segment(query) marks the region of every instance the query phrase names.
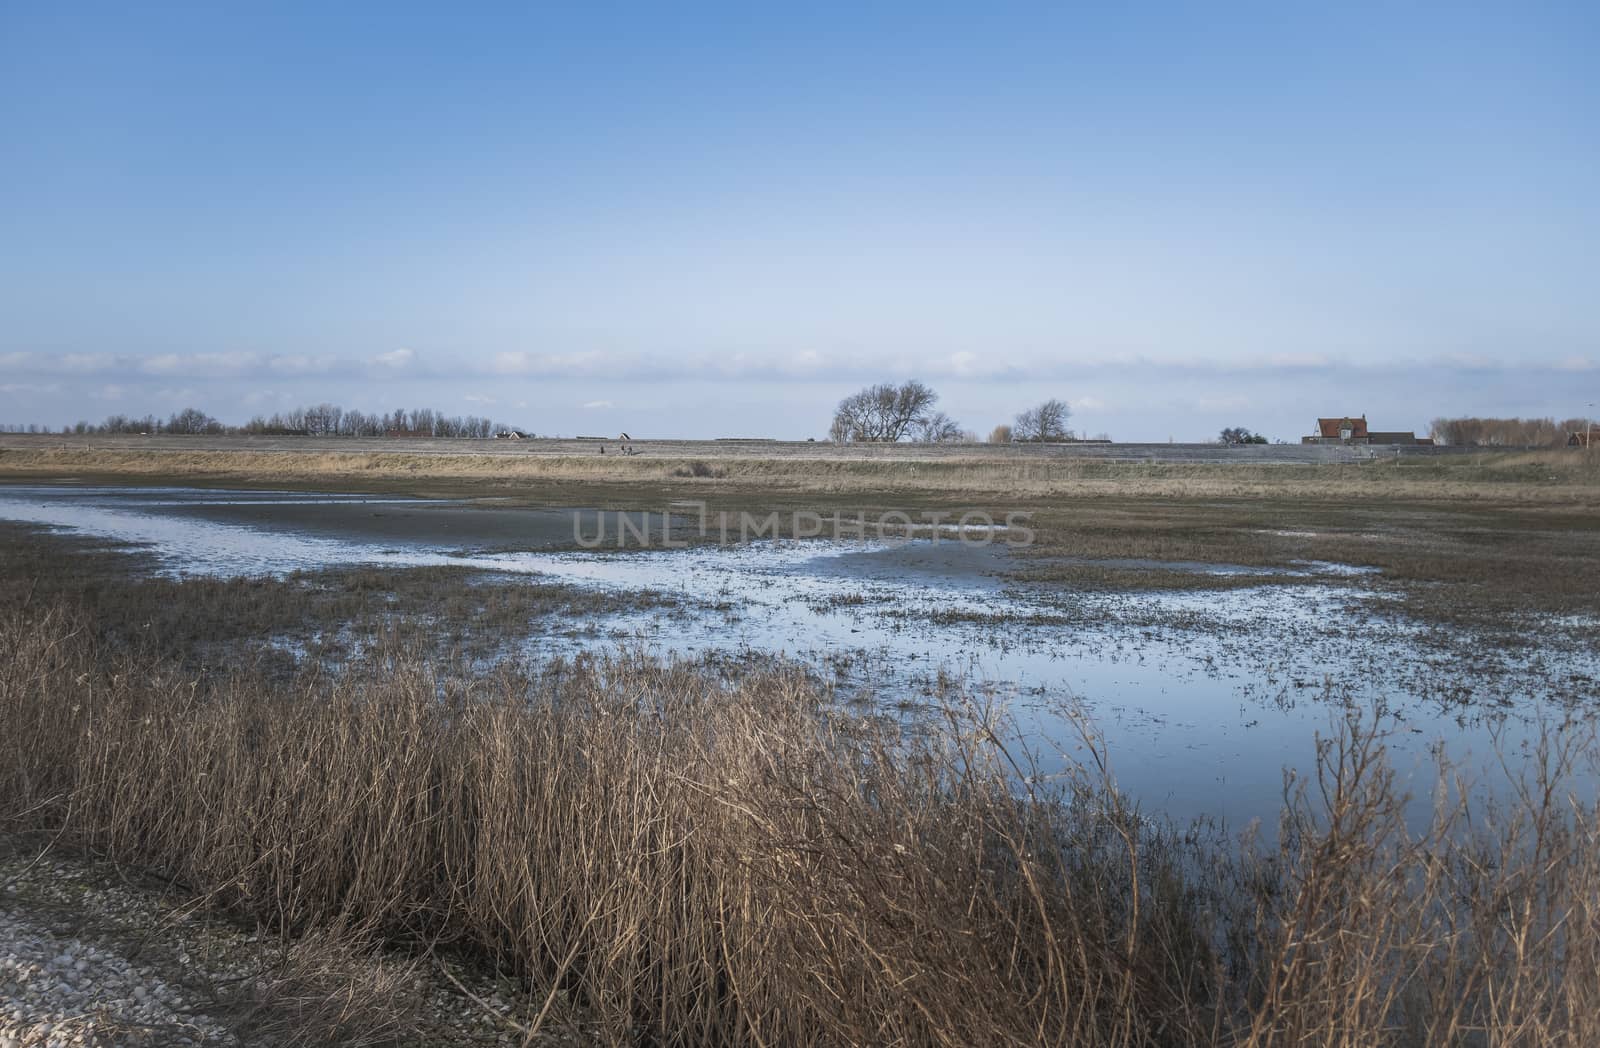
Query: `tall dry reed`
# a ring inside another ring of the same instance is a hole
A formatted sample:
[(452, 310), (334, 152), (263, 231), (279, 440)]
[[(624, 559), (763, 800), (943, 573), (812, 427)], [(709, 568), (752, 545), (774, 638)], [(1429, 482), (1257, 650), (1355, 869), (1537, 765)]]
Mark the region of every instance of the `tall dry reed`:
[(760, 671), (730, 682), (637, 655), (456, 675), (396, 650), (334, 675), (310, 669), (288, 684), (239, 671), (206, 675), (105, 648), (66, 608), (16, 610), (0, 619), (0, 816), (11, 829), (49, 829), (84, 849), (159, 871), (293, 936), (348, 926), (412, 947), (446, 945), (517, 974), (540, 1006), (563, 997), (580, 1005), (613, 1043), (798, 1045), (821, 1044), (1295, 1045), (1600, 1043), (1600, 858), (1595, 813), (1559, 793), (1574, 762), (1593, 750), (1573, 732), (1550, 741), (1512, 804), (1476, 812), (1446, 798), (1426, 833), (1409, 833), (1380, 738), (1353, 724), (1328, 743), (1315, 783), (1291, 795), (1276, 845), (1257, 848), (1167, 830), (1129, 808), (1092, 767), (1054, 780), (1039, 776), (993, 709), (952, 704), (939, 728), (915, 733), (837, 711), (799, 674)]

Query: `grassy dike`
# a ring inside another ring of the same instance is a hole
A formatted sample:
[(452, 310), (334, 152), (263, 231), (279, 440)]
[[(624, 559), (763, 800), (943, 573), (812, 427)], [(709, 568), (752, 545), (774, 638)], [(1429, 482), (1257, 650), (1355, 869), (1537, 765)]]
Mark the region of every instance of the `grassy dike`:
[(409, 452), (404, 441), (353, 442), (348, 451), (336, 442), (282, 439), (258, 445), (249, 441), (167, 437), (141, 448), (137, 440), (14, 437), (0, 442), (0, 479), (118, 480), (135, 483), (316, 487), (439, 494), (518, 495), (558, 502), (569, 488), (653, 500), (663, 493), (699, 492), (715, 497), (802, 496), (919, 497), (939, 502), (1103, 497), (1459, 500), (1482, 497), (1512, 505), (1591, 506), (1600, 503), (1600, 464), (1591, 452), (1560, 450), (1307, 462), (1291, 456), (1231, 458), (1226, 448), (1196, 449), (1170, 460), (1132, 461), (1031, 448), (973, 445), (838, 448), (819, 445), (790, 450), (701, 442), (661, 442), (632, 455), (599, 455), (570, 441), (532, 442), (526, 451), (497, 447), (491, 455), (464, 441), (458, 450)]

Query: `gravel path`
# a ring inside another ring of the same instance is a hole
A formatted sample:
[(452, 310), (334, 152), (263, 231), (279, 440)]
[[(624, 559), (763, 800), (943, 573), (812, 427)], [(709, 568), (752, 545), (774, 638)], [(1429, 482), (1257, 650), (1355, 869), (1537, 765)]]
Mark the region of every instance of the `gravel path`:
[(351, 1048), (420, 1044), (441, 1048), (586, 1044), (595, 1040), (576, 1012), (562, 1002), (538, 1036), (528, 1043), (518, 1024), (545, 1002), (503, 978), (450, 961), (361, 948), (324, 934), (289, 942), (257, 934), (194, 905), (192, 900), (158, 882), (140, 880), (117, 868), (50, 853), (41, 859), (37, 848), (0, 834), (0, 1048), (226, 1048), (342, 1045)]
[(0, 915), (0, 1047), (139, 1044), (218, 1045), (238, 1043), (220, 1023), (205, 1015), (184, 992), (165, 981), (153, 968), (136, 964), (118, 952), (77, 938), (64, 937), (20, 914), (8, 911)]

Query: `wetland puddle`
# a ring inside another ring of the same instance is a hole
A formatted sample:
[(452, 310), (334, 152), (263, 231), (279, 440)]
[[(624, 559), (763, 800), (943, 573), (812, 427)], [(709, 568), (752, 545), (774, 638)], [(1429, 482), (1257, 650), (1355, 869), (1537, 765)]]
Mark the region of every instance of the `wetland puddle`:
[[(779, 654), (802, 661), (850, 697), (910, 716), (932, 696), (960, 681), (969, 692), (1004, 701), (1037, 750), (1045, 772), (1084, 755), (1073, 711), (1088, 713), (1118, 780), (1144, 807), (1182, 819), (1210, 815), (1236, 827), (1279, 809), (1283, 767), (1310, 768), (1315, 738), (1348, 703), (1385, 712), (1394, 760), (1425, 768), (1435, 745), (1470, 766), (1487, 760), (1495, 745), (1514, 754), (1532, 746), (1535, 723), (1594, 705), (1600, 660), (1582, 645), (1539, 643), (1513, 648), (1449, 634), (1393, 613), (1386, 595), (1344, 565), (1309, 562), (1284, 571), (1276, 584), (1222, 590), (1087, 592), (1018, 582), (1006, 547), (918, 537), (900, 542), (808, 540), (626, 552), (573, 550), (573, 511), (521, 509), (482, 503), (317, 494), (0, 485), (0, 518), (57, 527), (146, 548), (164, 573), (226, 576), (276, 574), (346, 565), (389, 567), (451, 566), (621, 592), (655, 590), (682, 598), (677, 606), (605, 614), (554, 635), (535, 632), (517, 642), (528, 655), (561, 654), (624, 643), (665, 653), (738, 660)], [(1226, 573), (1226, 567), (1195, 565), (1197, 572)]]

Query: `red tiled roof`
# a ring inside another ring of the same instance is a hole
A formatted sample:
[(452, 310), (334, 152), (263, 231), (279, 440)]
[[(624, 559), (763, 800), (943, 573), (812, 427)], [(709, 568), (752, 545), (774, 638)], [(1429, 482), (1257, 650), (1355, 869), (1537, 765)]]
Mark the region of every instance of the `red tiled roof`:
[(1340, 438), (1342, 430), (1348, 428), (1352, 430), (1352, 438), (1365, 438), (1368, 434), (1365, 418), (1345, 417), (1318, 418), (1318, 425), (1321, 438), (1336, 439)]

